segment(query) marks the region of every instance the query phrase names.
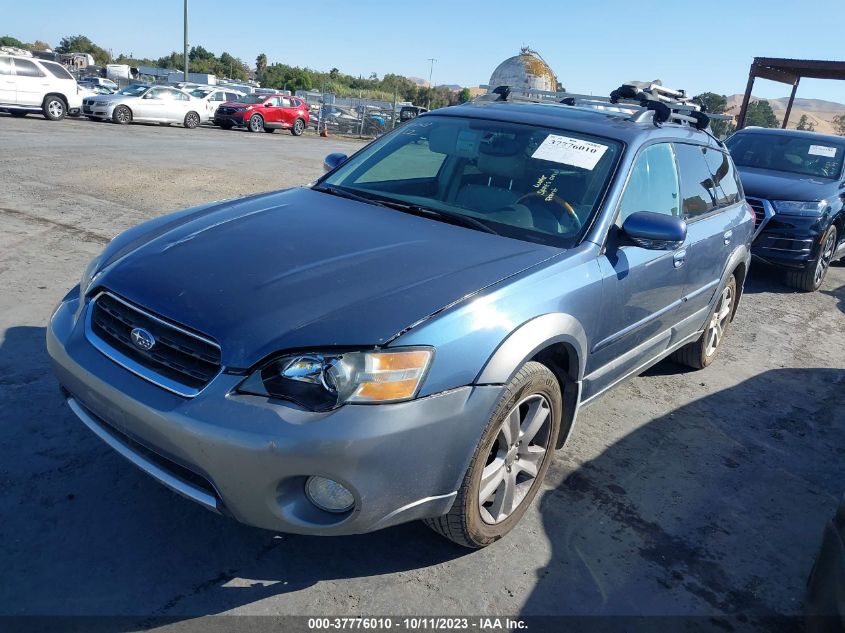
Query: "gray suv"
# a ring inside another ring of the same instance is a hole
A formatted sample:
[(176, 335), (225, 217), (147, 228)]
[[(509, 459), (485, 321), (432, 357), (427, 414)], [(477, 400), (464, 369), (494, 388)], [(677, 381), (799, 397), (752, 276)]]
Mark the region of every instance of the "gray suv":
[(70, 409), (102, 440), (157, 480), (207, 508), (266, 529), (325, 535), (360, 533), (419, 519), (458, 544), (480, 548), (502, 537), (517, 523), (540, 488), (555, 451), (565, 446), (580, 408), (667, 356), (698, 369), (712, 363), (737, 308), (749, 264), (753, 221), (729, 154), (694, 118), (622, 103), (611, 108), (498, 100), (427, 112), (351, 156), (327, 156), (328, 173), (311, 186), (210, 204), (153, 219), (114, 238), (51, 315), (47, 347)]

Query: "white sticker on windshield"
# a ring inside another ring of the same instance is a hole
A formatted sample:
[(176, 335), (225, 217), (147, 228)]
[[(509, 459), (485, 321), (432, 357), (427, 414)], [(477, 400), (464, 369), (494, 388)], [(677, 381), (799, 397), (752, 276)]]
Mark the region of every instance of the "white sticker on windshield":
[(606, 145), (559, 135), (549, 134), (532, 155), (532, 158), (550, 161), (591, 170), (595, 167), (608, 148)]
[(832, 158), (836, 156), (837, 148), (833, 147), (818, 145), (810, 145), (808, 152), (808, 154), (812, 155), (828, 157)]

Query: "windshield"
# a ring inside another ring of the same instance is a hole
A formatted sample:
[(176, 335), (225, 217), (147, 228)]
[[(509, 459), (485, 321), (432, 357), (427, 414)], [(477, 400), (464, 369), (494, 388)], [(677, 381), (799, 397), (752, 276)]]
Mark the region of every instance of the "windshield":
[(267, 99), (267, 95), (245, 95), (236, 100), (237, 102), (251, 104), (256, 104), (263, 103)]
[(816, 139), (778, 134), (736, 134), (725, 142), (736, 165), (786, 172), (823, 178), (837, 178), (841, 174), (845, 149), (845, 143), (840, 144), (822, 139)]
[(140, 96), (149, 89), (149, 86), (144, 85), (140, 84), (132, 84), (121, 90), (117, 94), (125, 96)]
[(319, 187), (330, 187), (381, 202), (396, 202), (406, 205), (409, 211), (432, 210), (442, 215), (469, 218), (464, 224), (482, 224), (494, 232), (519, 239), (565, 247), (573, 245), (596, 211), (622, 146), (612, 140), (565, 131), (504, 122), (441, 116), (426, 116), (408, 123), (360, 152), (318, 183)]
[(196, 89), (190, 92), (191, 96), (198, 98), (203, 98), (210, 94), (212, 92), (211, 90), (203, 89)]

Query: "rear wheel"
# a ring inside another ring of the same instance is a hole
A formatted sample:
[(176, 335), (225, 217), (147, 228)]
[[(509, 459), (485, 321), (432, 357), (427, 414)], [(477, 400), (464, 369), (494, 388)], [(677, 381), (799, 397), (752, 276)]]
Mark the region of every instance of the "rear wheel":
[(728, 329), (732, 318), (736, 302), (737, 289), (735, 276), (731, 275), (721, 290), (715, 306), (711, 313), (704, 332), (698, 340), (679, 349), (671, 355), (671, 359), (680, 364), (688, 366), (694, 369), (702, 369), (712, 363)]
[(192, 111), (186, 114), (184, 121), (184, 127), (190, 129), (194, 129), (198, 127), (200, 123), (200, 117), (196, 112)]
[(824, 238), (817, 258), (802, 270), (790, 270), (786, 272), (785, 280), (787, 285), (806, 292), (812, 292), (818, 290), (823, 282), (837, 246), (837, 230), (835, 226), (831, 226)]
[(49, 120), (55, 121), (62, 120), (65, 116), (67, 112), (67, 108), (63, 99), (57, 96), (52, 95), (48, 95), (44, 100), (42, 107), (43, 116)]
[(477, 447), (451, 510), (444, 516), (424, 520), (429, 527), (454, 542), (467, 547), (480, 548), (499, 540), (517, 524), (538, 492), (552, 459), (562, 417), (562, 398), (559, 384), (555, 376), (546, 366), (533, 361), (525, 364), (506, 388)]
[(113, 112), (112, 119), (115, 123), (122, 124), (127, 124), (131, 122), (132, 118), (132, 112), (126, 105), (120, 105), (115, 108)]
[(303, 134), (305, 127), (305, 122), (301, 119), (296, 119), (291, 129), (291, 134), (295, 136), (299, 136)]
[(264, 128), (264, 120), (260, 115), (256, 114), (250, 117), (247, 127), (248, 131), (256, 133), (262, 131)]

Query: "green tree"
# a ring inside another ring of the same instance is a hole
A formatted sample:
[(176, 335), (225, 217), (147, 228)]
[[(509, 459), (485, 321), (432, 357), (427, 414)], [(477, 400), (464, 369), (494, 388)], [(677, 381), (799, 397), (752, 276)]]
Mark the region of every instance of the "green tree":
[(809, 131), (815, 131), (815, 123), (809, 120), (806, 114), (802, 114), (796, 126), (796, 130)]
[(469, 89), (465, 87), (459, 92), (458, 97), (458, 103), (465, 103), (471, 100), (471, 93)]
[(746, 115), (745, 126), (756, 126), (768, 128), (776, 128), (780, 126), (780, 122), (774, 113), (768, 101), (764, 100), (760, 100), (749, 103)]
[[(694, 98), (703, 105), (707, 112), (715, 114), (724, 114), (727, 109), (727, 96), (709, 92), (705, 92), (698, 95)], [(711, 120), (711, 129), (714, 135), (720, 138), (723, 138), (734, 131), (735, 125), (729, 121), (723, 120)]]
[(93, 43), (87, 36), (81, 35), (63, 37), (55, 49), (55, 52), (65, 54), (78, 52), (91, 54), (96, 64), (102, 66), (111, 62), (111, 56), (106, 50)]
[(38, 40), (29, 45), (28, 46), (29, 49), (35, 51), (46, 51), (51, 50), (51, 46), (47, 43), (39, 40)]
[(260, 81), (262, 81), (262, 78), (267, 68), (268, 62), (266, 54), (260, 53), (256, 59), (256, 78)]
[(832, 121), (834, 128), (836, 134), (843, 136), (845, 136), (845, 115), (841, 114), (834, 117)]
[(11, 36), (0, 36), (0, 46), (8, 46), (20, 48), (25, 48), (26, 44), (18, 39)]

